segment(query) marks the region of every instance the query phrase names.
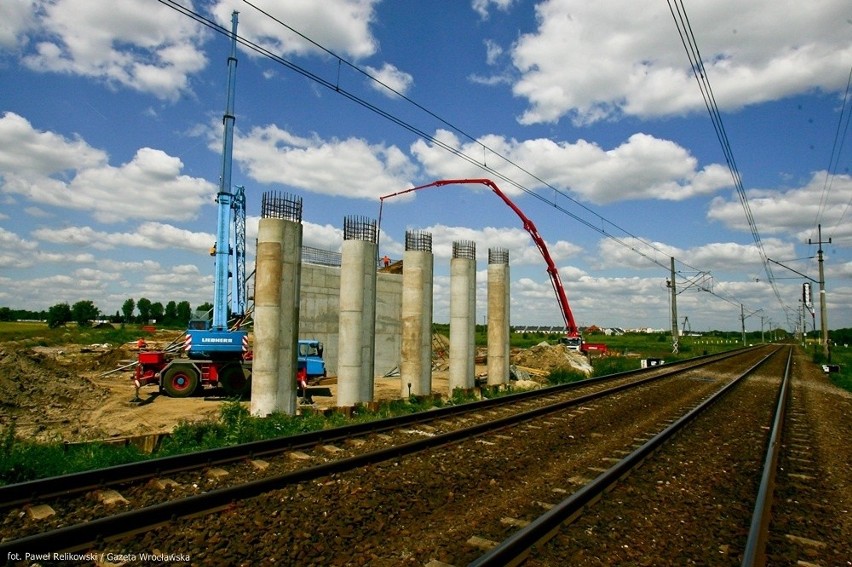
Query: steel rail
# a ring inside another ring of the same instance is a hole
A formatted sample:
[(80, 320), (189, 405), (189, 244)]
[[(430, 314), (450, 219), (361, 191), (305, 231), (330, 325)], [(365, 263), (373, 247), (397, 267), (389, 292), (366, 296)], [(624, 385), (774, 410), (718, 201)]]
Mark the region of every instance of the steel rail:
[[(332, 443), (359, 436), (447, 418), (460, 414), (479, 411), (524, 400), (541, 398), (592, 385), (650, 372), (660, 371), (662, 366), (618, 373), (530, 391), (422, 412), (290, 436), (264, 440), (197, 452), (153, 459), (65, 475), (45, 478), (0, 487), (0, 510), (40, 500), (58, 497), (69, 497), (95, 490), (205, 467), (222, 465), (252, 458), (311, 447), (321, 443)], [(738, 349), (721, 354), (711, 354), (667, 365), (659, 376), (664, 377), (688, 368), (697, 368), (743, 354), (750, 349)]]
[(582, 513), (583, 508), (599, 499), (611, 486), (634, 469), (672, 437), (706, 410), (730, 392), (743, 380), (753, 373), (781, 349), (778, 348), (764, 357), (731, 382), (604, 472), (561, 502), (470, 563), (467, 567), (504, 566), (517, 565), (525, 559), (534, 545), (545, 542), (552, 537), (563, 523), (572, 521)]
[(743, 567), (762, 566), (766, 564), (766, 547), (768, 542), (770, 521), (774, 490), (783, 433), (783, 428), (791, 391), (790, 384), (791, 379), (792, 353), (792, 348), (788, 356), (781, 388), (776, 406), (760, 483), (742, 563)]
[[(209, 513), (229, 507), (235, 502), (253, 497), (272, 490), (377, 463), (497, 431), (516, 424), (578, 405), (669, 376), (672, 372), (662, 374), (571, 399), (430, 437), (319, 465), (293, 471), (277, 476), (253, 481), (138, 509), (0, 543), (0, 556), (35, 550), (55, 552), (72, 552), (94, 548), (107, 540), (114, 540), (129, 534), (147, 531), (177, 518)], [(691, 366), (674, 372), (683, 372), (695, 368)]]

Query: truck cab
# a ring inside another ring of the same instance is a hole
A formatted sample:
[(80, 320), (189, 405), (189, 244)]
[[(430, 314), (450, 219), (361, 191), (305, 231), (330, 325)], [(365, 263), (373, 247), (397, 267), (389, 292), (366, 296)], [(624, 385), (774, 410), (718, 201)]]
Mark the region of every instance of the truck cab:
[(248, 332), (239, 330), (233, 331), (226, 329), (216, 329), (212, 327), (212, 322), (207, 314), (196, 312), (189, 322), (184, 341), (184, 349), (188, 357), (192, 359), (209, 359), (218, 360), (229, 359), (238, 360), (243, 357), (248, 348)]
[(583, 340), (581, 336), (577, 335), (578, 336), (568, 336), (560, 337), (559, 343), (565, 345), (568, 350), (580, 351), (583, 344)]
[(322, 378), (326, 376), (326, 370), (323, 357), (323, 343), (317, 340), (311, 339), (309, 340), (298, 340), (298, 347), (297, 361), (299, 371), (304, 370), (308, 380)]

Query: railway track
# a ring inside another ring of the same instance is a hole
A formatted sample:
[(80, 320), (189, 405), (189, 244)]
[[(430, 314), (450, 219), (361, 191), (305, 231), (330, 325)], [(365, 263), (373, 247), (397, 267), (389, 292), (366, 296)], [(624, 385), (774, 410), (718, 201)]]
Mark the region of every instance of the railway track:
[[(718, 565), (849, 565), (851, 543), (837, 539), (841, 528), (826, 520), (829, 505), (814, 469), (813, 439), (808, 436), (807, 412), (792, 397), (792, 349), (784, 349), (647, 442), (583, 488), (470, 563), (474, 566), (523, 564), (533, 566), (563, 564), (613, 565), (622, 564), (684, 565), (698, 563)], [(790, 498), (791, 490), (798, 499)]]
[[(330, 441), (329, 432), (324, 432), (325, 436), (311, 441), (301, 439), (283, 448), (255, 447), (239, 456), (216, 455), (218, 462), (207, 456), (207, 473), (218, 468), (209, 465), (229, 460), (242, 468), (225, 477), (257, 478), (261, 450), (288, 455), (282, 459), (291, 469), (287, 471), (222, 488), (194, 468), (171, 473), (182, 480), (167, 479), (165, 490), (155, 490), (150, 479), (164, 482), (164, 474), (134, 472), (144, 486), (120, 491), (128, 502), (145, 500), (132, 491), (152, 493), (181, 493), (184, 497), (159, 501), (130, 510), (126, 504), (96, 505), (86, 495), (87, 507), (122, 512), (76, 522), (63, 515), (49, 531), (28, 534), (0, 543), (0, 551), (5, 556), (30, 549), (75, 550), (105, 550), (116, 546), (140, 545), (162, 550), (163, 544), (118, 539), (124, 531), (148, 530), (159, 525), (148, 537), (172, 531), (178, 517), (207, 513), (219, 508), (225, 516), (242, 513), (249, 503), (245, 498), (259, 495), (257, 501), (275, 498), (282, 493), (293, 493), (290, 501), (299, 504), (299, 492), (310, 502), (315, 494), (325, 495), (317, 503), (334, 502), (326, 493), (353, 475), (359, 478), (358, 486), (376, 470), (394, 469), (407, 470), (409, 463), (435, 459), (433, 455), (443, 452), (496, 459), (494, 466), (501, 467), (499, 454), (514, 450), (506, 447), (531, 436), (542, 437), (546, 443), (535, 460), (541, 463), (544, 474), (548, 454), (558, 454), (572, 447), (578, 454), (589, 453), (586, 459), (572, 457), (575, 473), (566, 487), (563, 479), (560, 490), (568, 493), (589, 482), (590, 471), (601, 467), (601, 459), (616, 459), (611, 456), (601, 457), (598, 450), (624, 451), (626, 436), (642, 436), (661, 425), (656, 411), (647, 411), (659, 400), (666, 399), (680, 405), (675, 409), (669, 409), (665, 420), (674, 420), (699, 399), (710, 395), (731, 372), (709, 371), (702, 366), (673, 375), (671, 368), (657, 369), (650, 381), (639, 380), (636, 375), (614, 377), (583, 387), (606, 388), (606, 392), (583, 393), (577, 387), (519, 397), (511, 402), (512, 411), (499, 403), (477, 405), (464, 414), (452, 412), (430, 412), (431, 423), (402, 422), (382, 425), (376, 432), (350, 433)], [(482, 467), (468, 467), (469, 471), (460, 471), (471, 483), (480, 484)], [(611, 430), (613, 423), (627, 415), (633, 425), (618, 434)], [(505, 481), (506, 470), (495, 468), (495, 474), (485, 486), (498, 486)], [(579, 435), (553, 435), (568, 422)], [(309, 526), (328, 524), (328, 507), (324, 519), (305, 519)], [(197, 493), (187, 497), (178, 487), (192, 486)], [(372, 494), (378, 489), (362, 487), (355, 490), (355, 494)], [(550, 498), (540, 497), (538, 505), (551, 504), (553, 492)], [(295, 561), (311, 560), (303, 549)], [(356, 439), (345, 448), (338, 447), (345, 438)], [(194, 527), (178, 529), (181, 534), (196, 533)], [(465, 555), (469, 556), (472, 545), (464, 539)], [(440, 460), (435, 465), (448, 470), (449, 457), (445, 463)], [(287, 547), (300, 550), (296, 537)], [(737, 357), (758, 356), (754, 352), (737, 353)], [(187, 485), (190, 480), (179, 475), (195, 475), (196, 482)], [(390, 491), (391, 496), (406, 501), (405, 495)], [(390, 510), (394, 507), (390, 501), (378, 507)], [(346, 509), (346, 502), (342, 502), (331, 510)], [(49, 498), (60, 498), (57, 494), (44, 489)], [(580, 433), (586, 427), (599, 429), (586, 434)], [(701, 361), (730, 366), (731, 362)], [(305, 469), (303, 461), (309, 461), (312, 465)], [(509, 463), (509, 470), (521, 469)], [(450, 490), (454, 498), (462, 493)], [(520, 524), (529, 520), (514, 518)], [(400, 485), (407, 486), (409, 481), (402, 480)], [(185, 541), (174, 545), (191, 545)], [(346, 453), (341, 459), (335, 453)], [(613, 382), (628, 382), (613, 386)], [(219, 524), (221, 517), (212, 523)]]
[[(646, 442), (639, 444), (633, 452), (555, 508), (475, 560), (472, 565), (507, 565), (524, 558), (530, 566), (550, 565), (569, 558), (577, 562), (603, 565), (651, 562), (655, 565), (682, 565), (698, 561), (713, 564), (739, 564), (747, 546), (761, 547), (759, 533), (748, 539), (754, 509), (766, 510), (754, 504), (764, 461), (762, 457), (773, 418), (780, 383), (786, 384), (791, 349), (786, 348), (767, 357)], [(758, 519), (758, 525), (765, 530), (768, 526)], [(574, 519), (567, 527), (560, 527), (565, 521)]]

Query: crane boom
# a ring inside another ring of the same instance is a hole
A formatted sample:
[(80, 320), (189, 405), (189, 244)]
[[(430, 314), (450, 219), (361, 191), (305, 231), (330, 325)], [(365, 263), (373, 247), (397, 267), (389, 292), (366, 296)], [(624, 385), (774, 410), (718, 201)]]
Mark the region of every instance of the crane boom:
[[(238, 12), (234, 11), (232, 17), (231, 45), (228, 60), (228, 76), (226, 109), (223, 118), (224, 128), (222, 162), (219, 189), (216, 198), (218, 208), (216, 241), (212, 253), (215, 257), (213, 315), (211, 322), (204, 318), (191, 320), (185, 336), (184, 349), (190, 358), (197, 359), (233, 360), (241, 358), (248, 348), (248, 339), (246, 331), (228, 329), (229, 304), (228, 297), (232, 250), (236, 258), (233, 314), (242, 316), (244, 312), (244, 295), (241, 291), (245, 284), (244, 262), (245, 248), (245, 201), (244, 188), (240, 187), (233, 191), (231, 182), (235, 115), (234, 108), (237, 56), (236, 58)], [(231, 227), (233, 221), (236, 225), (234, 247), (231, 246)]]
[(231, 50), (228, 59), (228, 76), (226, 109), (223, 118), (224, 127), (222, 165), (219, 189), (216, 200), (218, 204), (217, 235), (215, 254), (214, 299), (212, 328), (216, 330), (226, 330), (228, 314), (228, 285), (230, 254), (230, 233), (232, 206), (234, 196), (231, 189), (233, 145), (233, 138), (235, 117), (234, 112), (235, 88), (237, 59), (236, 55), (238, 12), (234, 11), (232, 15)]
[(494, 182), (486, 178), (480, 179), (457, 179), (441, 180), (380, 197), (379, 227), (381, 222), (381, 209), (385, 199), (413, 192), (421, 189), (434, 188), (455, 184), (479, 184), (487, 186), (511, 208), (521, 220), (524, 228), (530, 235), (546, 263), (547, 271), (565, 323), (567, 337), (572, 338), (579, 337), (579, 330), (574, 320), (558, 270), (550, 255), (545, 242), (539, 233), (535, 225), (503, 192)]

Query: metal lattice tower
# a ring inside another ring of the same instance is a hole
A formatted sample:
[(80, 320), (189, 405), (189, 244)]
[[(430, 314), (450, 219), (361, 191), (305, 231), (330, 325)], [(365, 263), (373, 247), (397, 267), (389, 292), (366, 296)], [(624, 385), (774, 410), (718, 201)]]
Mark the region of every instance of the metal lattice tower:
[(245, 188), (237, 185), (232, 202), (232, 206), (234, 217), (234, 226), (235, 276), (233, 280), (232, 299), (232, 316), (243, 316), (246, 312), (247, 304), (246, 281), (246, 209)]

